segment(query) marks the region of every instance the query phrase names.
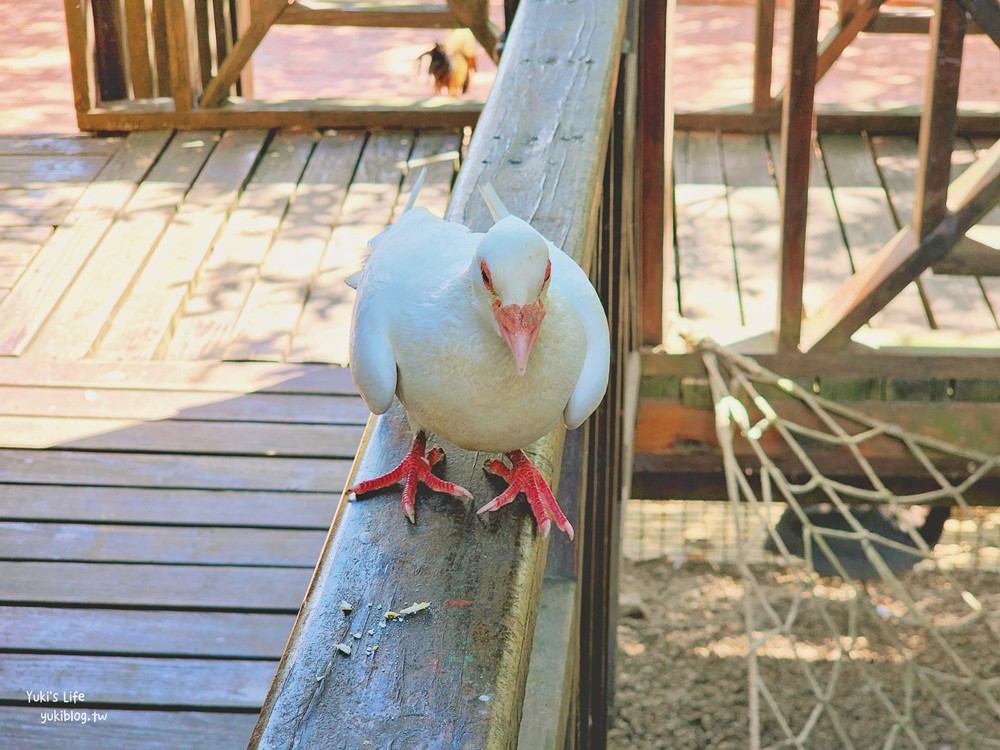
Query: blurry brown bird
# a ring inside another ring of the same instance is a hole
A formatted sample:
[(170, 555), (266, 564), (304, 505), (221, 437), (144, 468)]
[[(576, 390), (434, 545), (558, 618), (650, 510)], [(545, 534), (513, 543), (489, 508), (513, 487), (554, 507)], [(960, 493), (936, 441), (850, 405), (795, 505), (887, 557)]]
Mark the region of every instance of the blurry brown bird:
[(456, 97), (460, 94), (468, 91), (470, 80), (470, 68), (467, 58), (462, 54), (449, 55), (442, 43), (436, 43), (432, 49), (420, 55), (418, 60), (426, 56), (430, 58), (429, 71), (434, 80), (434, 94), (440, 94), (447, 89), (449, 95)]

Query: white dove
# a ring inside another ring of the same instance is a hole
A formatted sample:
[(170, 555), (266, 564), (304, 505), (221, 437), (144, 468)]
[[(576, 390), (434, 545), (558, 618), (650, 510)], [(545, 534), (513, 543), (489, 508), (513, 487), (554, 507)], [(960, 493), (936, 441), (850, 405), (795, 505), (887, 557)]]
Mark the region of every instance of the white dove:
[(600, 404), (608, 384), (610, 348), (607, 318), (593, 286), (578, 264), (524, 221), (510, 214), (490, 185), (479, 188), (496, 223), (485, 233), (473, 233), (466, 226), (436, 217), (425, 208), (413, 208), (420, 179), (400, 219), (369, 242), (372, 251), (362, 270), (347, 282), (357, 289), (350, 335), (351, 372), (357, 388), (373, 414), (383, 414), (397, 396), (405, 408), (414, 436), (411, 449), (396, 468), (380, 477), (360, 482), (349, 489), (357, 496), (403, 481), (402, 509), (412, 523), (417, 481), (438, 492), (472, 498), (467, 489), (433, 475), (431, 469), (444, 455), (439, 447), (427, 452), (427, 431), (466, 450), (506, 454), (511, 466), (498, 459), (488, 462), (484, 469), (507, 480), (509, 487), (477, 512), (496, 511), (524, 492), (543, 536), (553, 522), (572, 539), (574, 531), (548, 485), (522, 449), (564, 422), (569, 429), (579, 426)]

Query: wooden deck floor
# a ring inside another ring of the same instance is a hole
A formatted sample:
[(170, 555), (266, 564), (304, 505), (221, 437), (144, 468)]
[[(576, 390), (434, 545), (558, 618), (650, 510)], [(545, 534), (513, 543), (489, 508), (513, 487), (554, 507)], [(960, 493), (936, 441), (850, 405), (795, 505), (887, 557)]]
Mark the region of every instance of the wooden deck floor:
[[(734, 340), (772, 329), (777, 319), (778, 252), (780, 237), (778, 193), (774, 177), (779, 144), (776, 138), (690, 132), (677, 134), (674, 151), (676, 220), (673, 259), (666, 258), (667, 293), (664, 307), (687, 317), (720, 340)], [(820, 135), (809, 195), (807, 254), (804, 306), (807, 314), (815, 312), (854, 269), (863, 266), (911, 217), (918, 155), (916, 141), (908, 137), (849, 135)], [(870, 331), (913, 333), (937, 329), (957, 334), (997, 331), (1000, 314), (1000, 278), (938, 275), (929, 270), (872, 320)], [(969, 233), (971, 237), (1000, 248), (1000, 207)], [(957, 175), (990, 143), (959, 138), (952, 171)]]
[[(4, 748), (245, 748), (329, 525), (368, 415), (344, 367), (346, 339), (352, 297), (343, 283), (366, 245), (405, 202), (412, 180), (403, 163), (461, 148), (460, 135), (220, 133), (138, 133), (123, 139), (0, 138), (0, 738)], [(456, 169), (451, 157), (431, 166), (420, 203), (442, 212)]]

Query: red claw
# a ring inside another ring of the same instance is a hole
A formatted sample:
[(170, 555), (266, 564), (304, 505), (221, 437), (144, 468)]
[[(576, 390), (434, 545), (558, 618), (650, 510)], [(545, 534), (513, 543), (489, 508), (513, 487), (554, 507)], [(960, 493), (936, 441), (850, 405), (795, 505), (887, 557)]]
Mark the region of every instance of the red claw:
[(558, 504), (554, 495), (543, 477), (527, 456), (521, 449), (505, 454), (511, 462), (510, 468), (501, 460), (493, 460), (487, 463), (486, 470), (506, 480), (510, 484), (506, 490), (477, 511), (480, 514), (497, 510), (515, 500), (519, 494), (524, 493), (535, 518), (540, 532), (543, 536), (548, 534), (552, 522), (572, 540), (574, 536), (574, 529)]
[(443, 480), (433, 474), (431, 470), (444, 456), (443, 449), (436, 447), (427, 452), (426, 447), (426, 434), (420, 430), (415, 436), (409, 452), (394, 469), (378, 477), (360, 482), (348, 489), (355, 497), (391, 486), (403, 480), (402, 511), (411, 523), (415, 523), (415, 500), (418, 483), (422, 483), (433, 491), (472, 499), (472, 494), (466, 489), (454, 483)]

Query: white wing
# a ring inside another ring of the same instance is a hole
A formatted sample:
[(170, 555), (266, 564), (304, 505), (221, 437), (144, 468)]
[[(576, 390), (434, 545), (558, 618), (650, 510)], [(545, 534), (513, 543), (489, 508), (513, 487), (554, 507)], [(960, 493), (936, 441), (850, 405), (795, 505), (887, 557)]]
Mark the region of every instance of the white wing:
[(552, 283), (571, 304), (584, 328), (586, 351), (581, 373), (564, 412), (564, 422), (569, 429), (574, 429), (583, 423), (602, 401), (608, 385), (610, 358), (610, 339), (607, 318), (600, 300), (589, 279), (578, 264), (555, 245), (549, 242), (550, 258), (552, 262)]
[(480, 235), (471, 233), (465, 226), (438, 218), (423, 207), (405, 211), (399, 220), (370, 241), (371, 253), (359, 275), (353, 279), (357, 290), (350, 334), (350, 357), (353, 379), (372, 413), (381, 414), (391, 405), (396, 389), (396, 359), (392, 349), (393, 334), (401, 335), (417, 308), (425, 305), (442, 285), (467, 269)]

